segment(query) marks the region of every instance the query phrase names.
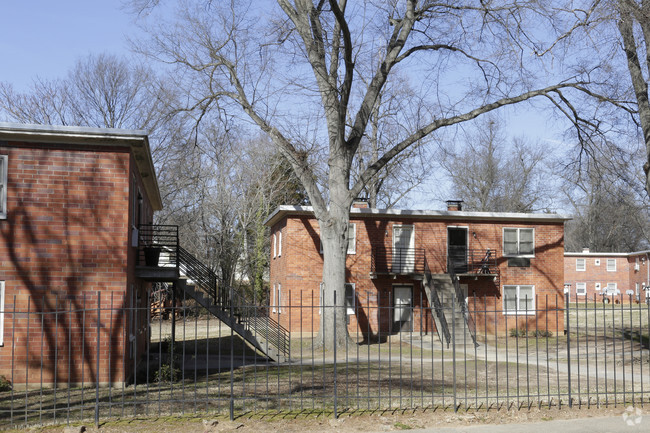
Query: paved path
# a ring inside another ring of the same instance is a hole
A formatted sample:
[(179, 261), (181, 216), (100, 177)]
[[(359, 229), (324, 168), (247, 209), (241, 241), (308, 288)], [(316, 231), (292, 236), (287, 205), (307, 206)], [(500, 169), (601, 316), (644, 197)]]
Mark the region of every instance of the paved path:
[(627, 433), (646, 432), (650, 431), (650, 415), (640, 416), (632, 415), (625, 419), (621, 416), (598, 418), (581, 418), (570, 420), (556, 420), (532, 423), (477, 425), (458, 427), (450, 427), (408, 430), (409, 433), (519, 433), (547, 433), (551, 432), (562, 433), (601, 433), (618, 432)]

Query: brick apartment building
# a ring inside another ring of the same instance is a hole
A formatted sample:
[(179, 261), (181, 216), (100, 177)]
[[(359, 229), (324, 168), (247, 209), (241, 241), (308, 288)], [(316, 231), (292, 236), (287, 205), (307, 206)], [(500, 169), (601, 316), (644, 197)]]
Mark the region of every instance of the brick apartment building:
[[(135, 368), (138, 354), (143, 352), (147, 336), (147, 324), (142, 312), (137, 313), (129, 307), (144, 307), (150, 283), (135, 277), (139, 223), (152, 223), (154, 211), (161, 209), (161, 201), (147, 136), (143, 131), (7, 124), (0, 124), (0, 312), (0, 357), (0, 372), (15, 384), (62, 383), (113, 383), (128, 380)], [(93, 308), (102, 308), (99, 319)]]
[(627, 253), (613, 253), (591, 252), (587, 248), (580, 252), (565, 252), (565, 290), (571, 301), (577, 301), (594, 300), (606, 302), (643, 302), (650, 297), (650, 268), (649, 263), (650, 251), (643, 251)]
[[(445, 299), (455, 295), (466, 298), (473, 327), (478, 331), (499, 332), (528, 324), (558, 332), (563, 331), (564, 227), (565, 217), (553, 214), (493, 213), (461, 211), (461, 202), (449, 202), (447, 211), (391, 210), (370, 209), (363, 204), (352, 206), (350, 217), (350, 241), (348, 246), (345, 294), (350, 333), (359, 332), (373, 336), (393, 334), (405, 330), (440, 333), (438, 327), (445, 327), (429, 307), (436, 304), (450, 306)], [(316, 332), (319, 326), (320, 296), (323, 259), (320, 248), (319, 227), (310, 207), (280, 206), (265, 222), (271, 228), (270, 306), (273, 316), (285, 327), (293, 332)], [(450, 272), (458, 277), (458, 287), (449, 291)], [(446, 326), (451, 328), (452, 318), (446, 317)]]

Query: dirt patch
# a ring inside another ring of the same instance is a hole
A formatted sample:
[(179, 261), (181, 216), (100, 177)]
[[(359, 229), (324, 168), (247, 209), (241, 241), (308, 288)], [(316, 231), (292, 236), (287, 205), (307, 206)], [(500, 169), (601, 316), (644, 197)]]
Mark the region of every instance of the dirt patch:
[[(86, 433), (142, 433), (146, 432), (169, 433), (181, 431), (210, 433), (231, 432), (251, 433), (268, 432), (278, 432), (289, 433), (310, 431), (333, 432), (374, 432), (407, 430), (412, 429), (492, 424), (504, 424), (548, 421), (553, 420), (613, 416), (621, 416), (625, 411), (624, 405), (606, 407), (558, 408), (524, 407), (520, 409), (512, 408), (453, 412), (452, 408), (444, 409), (359, 411), (344, 413), (336, 420), (331, 413), (317, 412), (291, 412), (275, 414), (253, 413), (238, 417), (232, 422), (226, 417), (169, 417), (142, 419), (128, 419), (103, 423), (98, 429), (93, 426), (87, 426)], [(34, 432), (56, 432), (63, 431), (63, 425), (29, 429)]]

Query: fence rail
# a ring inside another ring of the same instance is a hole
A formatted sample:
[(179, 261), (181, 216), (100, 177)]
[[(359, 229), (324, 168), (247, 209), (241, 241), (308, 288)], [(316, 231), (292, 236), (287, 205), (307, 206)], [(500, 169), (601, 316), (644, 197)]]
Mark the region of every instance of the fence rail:
[[(149, 308), (127, 304), (99, 302), (99, 295), (84, 303), (67, 300), (46, 311), (44, 301), (31, 299), (26, 308), (17, 308), (15, 298), (4, 312), (5, 337), (0, 372), (13, 386), (0, 392), (0, 427), (17, 427), (41, 424), (169, 414), (234, 414), (253, 411), (330, 410), (336, 415), (346, 409), (404, 409), (433, 407), (498, 409), (560, 406), (641, 405), (650, 403), (650, 306), (643, 304), (604, 304), (592, 299), (562, 307), (562, 298), (536, 296), (531, 309), (508, 315), (502, 312), (503, 301), (495, 296), (470, 298), (467, 304), (475, 319), (477, 346), (460, 340), (447, 347), (431, 327), (432, 313), (422, 296), (413, 302), (411, 332), (392, 331), (388, 325), (392, 319), (391, 293), (357, 293), (356, 316), (349, 317), (349, 344), (327, 353), (318, 345), (319, 306), (294, 306), (290, 300), (310, 298), (287, 293), (281, 307), (283, 321), (292, 331), (288, 346), (291, 362), (275, 364), (254, 350), (222, 323), (189, 304), (175, 310), (179, 318), (175, 340), (171, 338), (171, 323), (161, 317), (149, 321)], [(151, 336), (143, 345), (134, 344), (129, 337), (133, 331)], [(118, 349), (105, 352), (93, 348), (109, 345)], [(255, 311), (269, 307), (250, 305)], [(141, 323), (131, 323), (139, 317), (146, 319)], [(453, 314), (463, 314), (458, 306)], [(95, 386), (97, 376), (101, 385)]]

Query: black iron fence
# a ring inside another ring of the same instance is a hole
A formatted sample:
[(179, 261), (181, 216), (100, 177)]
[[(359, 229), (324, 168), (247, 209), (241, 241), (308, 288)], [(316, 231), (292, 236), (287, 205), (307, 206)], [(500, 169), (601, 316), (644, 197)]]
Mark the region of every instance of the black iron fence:
[[(142, 324), (148, 339), (144, 345), (133, 344), (131, 317), (151, 318), (149, 309), (96, 303), (84, 308), (67, 303), (47, 312), (34, 307), (4, 310), (4, 347), (0, 347), (0, 375), (0, 427), (53, 423), (170, 414), (235, 414), (259, 411), (332, 411), (335, 417), (349, 409), (402, 409), (440, 407), (455, 409), (490, 409), (562, 406), (643, 405), (650, 403), (650, 306), (643, 304), (605, 304), (591, 300), (565, 305), (559, 297), (542, 296), (505, 303), (499, 296), (470, 298), (467, 304), (474, 321), (476, 346), (466, 332), (457, 332), (455, 318), (464, 314), (459, 307), (451, 312), (452, 345), (441, 344), (424, 294), (415, 294), (408, 312), (400, 305), (400, 327), (394, 328), (395, 311), (391, 304), (392, 294), (355, 292), (355, 307), (336, 309), (335, 319), (348, 321), (349, 343), (332, 351), (323, 350), (317, 329), (324, 307), (318, 306), (319, 292), (285, 293), (279, 319), (291, 332), (288, 362), (274, 363), (255, 351), (229, 328), (190, 301), (171, 311), (177, 316), (176, 336), (171, 338), (171, 323), (161, 315)], [(92, 350), (95, 339), (105, 335), (116, 349), (105, 353)], [(110, 372), (120, 365), (113, 377), (95, 376), (108, 363)], [(58, 347), (50, 347), (52, 335), (60, 334), (73, 337), (57, 339)], [(86, 374), (69, 375), (76, 368), (87, 368)], [(122, 318), (112, 321), (113, 330), (103, 321), (107, 318)], [(504, 313), (505, 304), (519, 309)], [(260, 311), (259, 305), (239, 306)], [(96, 387), (94, 377), (104, 377)]]

